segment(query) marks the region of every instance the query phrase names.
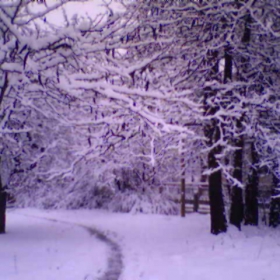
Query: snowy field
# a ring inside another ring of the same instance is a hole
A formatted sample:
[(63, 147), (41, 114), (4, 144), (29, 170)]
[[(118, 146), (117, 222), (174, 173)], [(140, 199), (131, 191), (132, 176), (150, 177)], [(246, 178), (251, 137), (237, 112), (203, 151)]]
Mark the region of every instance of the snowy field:
[[(228, 233), (214, 236), (209, 233), (209, 215), (190, 214), (185, 218), (155, 215), (138, 215), (109, 213), (105, 211), (89, 210), (67, 211), (45, 211), (33, 209), (23, 209), (19, 210), (9, 210), (7, 217), (8, 222), (7, 235), (0, 235), (0, 280), (30, 280), (35, 279), (46, 280), (84, 280), (98, 279), (106, 269), (108, 254), (104, 244), (74, 224), (80, 224), (99, 229), (119, 244), (122, 250), (124, 267), (120, 280), (210, 280), (234, 280), (273, 280), (280, 279), (280, 229), (273, 230), (266, 228), (243, 227), (243, 231), (239, 232), (234, 228), (230, 228)], [(70, 222), (68, 224), (35, 218), (33, 216)]]

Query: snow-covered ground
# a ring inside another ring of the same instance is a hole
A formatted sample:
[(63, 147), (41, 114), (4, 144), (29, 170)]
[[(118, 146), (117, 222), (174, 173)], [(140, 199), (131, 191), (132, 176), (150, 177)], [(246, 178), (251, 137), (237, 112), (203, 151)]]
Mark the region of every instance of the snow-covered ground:
[(7, 229), (7, 234), (0, 235), (0, 280), (33, 280), (37, 279), (44, 280), (64, 280), (95, 279), (104, 273), (108, 256), (108, 249), (106, 245), (92, 236), (84, 229), (72, 224), (60, 223), (48, 221), (41, 219), (19, 215), (16, 213), (19, 211), (9, 211), (7, 215), (8, 228)]
[[(122, 275), (120, 280), (205, 280), (233, 279), (244, 280), (273, 280), (280, 279), (280, 229), (244, 227), (242, 233), (231, 227), (228, 233), (215, 236), (209, 234), (209, 215), (190, 214), (185, 218), (155, 215), (142, 215), (118, 214), (94, 210), (62, 211), (45, 211), (33, 209), (22, 209), (8, 212), (8, 234), (0, 236), (0, 279), (14, 280), (37, 279), (65, 280), (74, 279), (68, 276), (76, 274), (75, 279), (88, 279), (84, 275), (91, 273), (96, 275), (99, 269), (104, 272), (106, 251), (98, 241), (76, 226), (50, 222), (21, 215), (42, 217), (84, 225), (100, 229), (110, 238), (118, 242), (122, 248), (124, 266)], [(32, 271), (36, 277), (30, 276), (24, 279), (26, 271)], [(61, 269), (69, 263), (68, 269)], [(82, 250), (83, 245), (86, 251)]]

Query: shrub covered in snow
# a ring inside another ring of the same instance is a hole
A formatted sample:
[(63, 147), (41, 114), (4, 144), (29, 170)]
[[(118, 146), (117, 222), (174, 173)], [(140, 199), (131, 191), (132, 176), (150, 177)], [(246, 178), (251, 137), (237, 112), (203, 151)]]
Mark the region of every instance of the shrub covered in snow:
[[(135, 169), (126, 168), (122, 168), (111, 170), (108, 166), (100, 161), (96, 162), (81, 162), (74, 172), (74, 176), (70, 176), (63, 178), (55, 179), (49, 182), (39, 182), (35, 185), (25, 185), (23, 180), (21, 186), (13, 188), (13, 194), (16, 198), (18, 206), (30, 206), (44, 208), (48, 209), (52, 208), (57, 209), (100, 208), (118, 212), (148, 213), (169, 214), (177, 214), (179, 208), (174, 198), (160, 187), (159, 181), (156, 177), (146, 181), (143, 180), (143, 174)], [(93, 168), (98, 165), (98, 168)]]
[(155, 190), (147, 189), (147, 191), (141, 190), (137, 192), (133, 191), (117, 192), (113, 197), (108, 207), (112, 210), (116, 212), (146, 213), (161, 214), (168, 214), (166, 215), (178, 214), (179, 206), (175, 201), (172, 196), (166, 193), (160, 193)]

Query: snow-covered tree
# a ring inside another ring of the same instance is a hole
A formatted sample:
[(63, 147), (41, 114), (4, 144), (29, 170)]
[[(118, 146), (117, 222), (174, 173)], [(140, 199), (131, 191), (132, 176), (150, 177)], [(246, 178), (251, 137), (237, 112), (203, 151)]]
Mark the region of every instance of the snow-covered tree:
[[(166, 121), (166, 103), (178, 104), (178, 99), (171, 100), (158, 89), (147, 93), (144, 87), (134, 86), (133, 68), (138, 69), (142, 65), (131, 65), (132, 61), (129, 61), (129, 46), (121, 39), (133, 25), (133, 20), (113, 13), (106, 21), (103, 17), (82, 19), (75, 17), (70, 20), (65, 12), (65, 26), (57, 26), (44, 19), (48, 14), (63, 6), (68, 0), (51, 5), (47, 3), (40, 12), (32, 9), (33, 1), (15, 1), (5, 1), (0, 5), (1, 27), (1, 94), (1, 137), (6, 156), (12, 160), (9, 177), (10, 183), (16, 194), (37, 188), (43, 184), (49, 185), (49, 181), (60, 176), (66, 177), (74, 171), (77, 164), (82, 160), (91, 161), (118, 148), (127, 141), (149, 131), (147, 138), (152, 143), (154, 138), (166, 132), (178, 132), (183, 135), (192, 134), (190, 130), (170, 121)], [(172, 110), (168, 109), (168, 115), (172, 117)], [(118, 161), (125, 161), (125, 155)], [(155, 160), (151, 152), (151, 161)], [(141, 155), (147, 157), (146, 152)], [(127, 145), (123, 145), (125, 151)]]
[[(48, 24), (49, 31), (41, 25), (42, 17), (62, 6), (66, 1), (61, 2), (49, 7), (46, 6), (45, 10), (41, 12), (37, 12), (32, 9), (33, 1), (1, 1), (0, 8), (0, 42), (1, 46), (0, 57), (0, 74), (1, 88), (0, 103), (1, 109), (0, 113), (1, 117), (1, 147), (2, 155), (5, 153), (7, 161), (7, 156), (13, 156), (21, 165), (17, 152), (22, 148), (21, 152), (25, 153), (26, 147), (21, 146), (25, 142), (23, 134), (31, 141), (29, 131), (34, 130), (34, 127), (28, 125), (30, 112), (44, 112), (48, 117), (52, 114), (50, 110), (45, 110), (46, 106), (42, 109), (42, 104), (46, 105), (47, 101), (58, 99), (61, 103), (66, 102), (67, 97), (59, 92), (55, 87), (53, 82), (58, 78), (58, 69), (69, 62), (73, 57), (73, 50), (69, 51), (71, 47), (68, 42), (69, 38), (67, 34), (56, 28)], [(36, 158), (29, 158), (28, 161), (34, 161), (28, 168), (33, 169), (36, 165)], [(4, 207), (1, 207), (1, 216), (4, 216)]]
[[(0, 8), (1, 53), (0, 58), (1, 94), (1, 151), (5, 158), (12, 158), (10, 174), (3, 177), (10, 177), (13, 182), (20, 183), (19, 189), (35, 185), (41, 180), (71, 172), (76, 162), (87, 155), (97, 154), (109, 148), (112, 143), (116, 144), (119, 137), (112, 131), (111, 122), (118, 128), (122, 122), (122, 111), (117, 103), (117, 110), (110, 107), (110, 100), (101, 100), (95, 102), (96, 97), (99, 93), (95, 92), (90, 95), (79, 95), (80, 91), (69, 86), (79, 79), (79, 73), (88, 72), (87, 78), (92, 81), (106, 81), (103, 63), (95, 67), (96, 71), (87, 68), (84, 64), (87, 55), (82, 46), (89, 43), (86, 37), (86, 33), (94, 32), (95, 40), (95, 56), (91, 58), (93, 63), (102, 61), (103, 57), (100, 53), (105, 51), (105, 44), (101, 44), (101, 30), (112, 23), (104, 23), (103, 16), (92, 19), (88, 18), (85, 22), (78, 18), (69, 19), (65, 13), (65, 26), (58, 27), (54, 24), (46, 22), (45, 18), (48, 14), (60, 8), (70, 1), (61, 1), (51, 5), (45, 4), (44, 9), (39, 11), (35, 9), (33, 1), (18, 1), (1, 1)], [(20, 178), (19, 182), (16, 177)]]
[[(276, 120), (279, 116), (279, 82), (277, 76), (279, 68), (279, 3), (275, 0), (235, 1), (216, 0), (188, 1), (121, 1), (124, 7), (123, 13), (115, 13), (108, 7), (110, 15), (83, 19), (76, 17), (70, 18), (64, 13), (65, 26), (58, 27), (41, 18), (69, 1), (62, 1), (52, 6), (47, 3), (42, 11), (38, 12), (31, 9), (32, 1), (15, 1), (11, 4), (8, 0), (0, 4), (0, 26), (2, 34), (0, 63), (1, 87), (1, 135), (4, 146), (13, 159), (13, 170), (24, 170), (24, 172), (15, 172), (11, 178), (15, 183), (18, 176), (25, 176), (26, 186), (39, 187), (38, 179), (48, 186), (53, 179), (60, 183), (66, 193), (94, 190), (86, 182), (81, 185), (76, 177), (65, 186), (65, 182), (75, 174), (89, 174), (87, 163), (99, 162), (102, 157), (106, 158), (107, 166), (118, 166), (107, 179), (112, 183), (114, 178), (132, 180), (128, 185), (145, 183), (149, 185), (156, 182), (156, 178), (175, 159), (167, 151), (172, 150), (191, 159), (195, 155), (185, 147), (196, 147), (196, 156), (202, 154), (209, 159), (207, 170), (211, 210), (211, 232), (215, 234), (226, 231), (227, 226), (222, 187), (222, 177), (226, 178), (231, 186), (232, 195), (230, 221), (240, 229), (243, 218), (243, 189), (246, 184), (245, 222), (250, 225), (256, 221), (256, 168), (267, 165), (278, 179), (279, 152), (277, 147), (279, 127)], [(248, 180), (243, 178), (242, 170), (245, 164), (244, 143), (249, 139), (252, 143), (251, 176)], [(269, 109), (271, 113), (264, 122), (263, 112)], [(133, 180), (137, 174), (141, 174), (142, 181)], [(127, 165), (132, 178), (126, 178)], [(85, 202), (83, 198), (74, 205)], [(273, 160), (269, 155), (269, 150), (274, 156)], [(56, 157), (61, 150), (61, 158)], [(52, 125), (56, 127), (51, 134)]]
[[(221, 184), (222, 179), (221, 172), (229, 181), (232, 186), (232, 195), (231, 222), (240, 228), (243, 217), (243, 206), (242, 189), (244, 185), (242, 174), (244, 159), (243, 151), (244, 139), (257, 137), (260, 128), (263, 132), (267, 129), (262, 124), (259, 107), (274, 108), (274, 116), (278, 109), (269, 100), (271, 95), (277, 94), (277, 81), (274, 77), (278, 70), (278, 23), (277, 16), (279, 3), (272, 1), (210, 1), (135, 1), (132, 5), (133, 20), (137, 21), (129, 36), (124, 37), (131, 47), (129, 54), (132, 61), (142, 56), (149, 57), (140, 67), (131, 73), (138, 85), (146, 88), (147, 92), (155, 88), (161, 88), (167, 96), (172, 91), (171, 97), (188, 92), (187, 98), (201, 105), (206, 113), (204, 115), (194, 110), (190, 110), (192, 117), (205, 126), (209, 155), (208, 169), (209, 179), (210, 202), (212, 211), (212, 233), (218, 233), (226, 230)], [(256, 191), (253, 187), (253, 191), (247, 191), (248, 204), (256, 204)], [(265, 145), (271, 146), (275, 141), (272, 137), (273, 133), (264, 133), (268, 138)], [(181, 111), (177, 111), (178, 116), (184, 117)], [(254, 195), (250, 200), (248, 192)], [(252, 171), (257, 166), (255, 161)], [(226, 159), (232, 157), (231, 162)], [(247, 204), (247, 215), (249, 209)], [(256, 179), (253, 184), (257, 183)]]

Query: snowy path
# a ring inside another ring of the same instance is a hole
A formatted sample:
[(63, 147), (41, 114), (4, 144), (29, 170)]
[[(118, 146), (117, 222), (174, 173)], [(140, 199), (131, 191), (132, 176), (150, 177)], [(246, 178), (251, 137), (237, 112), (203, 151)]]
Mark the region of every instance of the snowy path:
[(0, 242), (0, 279), (15, 280), (29, 280), (36, 276), (42, 280), (46, 279), (79, 280), (118, 280), (122, 271), (122, 256), (120, 248), (117, 243), (95, 228), (71, 222), (60, 221), (53, 218), (39, 217), (35, 215), (8, 211), (8, 231), (6, 235), (1, 235)]
[(107, 244), (110, 249), (110, 255), (108, 259), (107, 269), (102, 277), (99, 278), (99, 280), (117, 280), (119, 279), (122, 272), (123, 264), (122, 259), (122, 255), (121, 250), (118, 244), (104, 234), (97, 230), (91, 227), (83, 226), (81, 226), (88, 230), (91, 235), (95, 235), (99, 240), (105, 242), (105, 244)]
[[(72, 225), (83, 228), (84, 229), (92, 236), (96, 237), (99, 241), (103, 242), (108, 246), (109, 250), (109, 254), (107, 262), (107, 268), (105, 272), (102, 276), (98, 277), (98, 280), (118, 280), (120, 277), (122, 270), (123, 265), (122, 260), (122, 255), (121, 250), (118, 244), (100, 231), (93, 227), (86, 226), (84, 225), (71, 222), (61, 221), (56, 219), (50, 218), (45, 218), (39, 217), (39, 219), (43, 219), (52, 222), (57, 222), (61, 224), (65, 224)], [(31, 215), (21, 214), (27, 217), (38, 218), (38, 216), (33, 216)]]
[[(143, 215), (121, 214), (98, 210), (56, 210), (46, 211), (34, 209), (17, 209), (15, 213), (28, 215), (68, 222), (68, 228), (71, 223), (73, 228), (79, 229), (87, 238), (83, 243), (87, 243), (87, 247), (94, 248), (96, 245), (90, 245), (90, 237), (87, 232), (72, 225), (77, 223), (98, 238), (91, 238), (106, 248), (106, 254), (103, 253), (103, 269), (98, 273), (93, 271), (89, 276), (70, 278), (66, 273), (60, 277), (40, 277), (40, 280), (143, 280), (224, 280), (273, 280), (280, 279), (279, 263), (280, 259), (280, 229), (273, 229), (262, 226), (257, 228), (247, 226), (240, 232), (233, 227), (229, 227), (228, 233), (215, 236), (209, 234), (209, 215), (188, 214), (185, 218), (157, 215)], [(29, 280), (38, 279), (38, 277), (15, 278), (2, 276), (2, 258), (13, 260), (13, 255), (9, 256), (2, 255), (1, 235), (0, 238), (0, 280)], [(91, 255), (86, 253), (83, 260), (89, 260), (89, 268), (93, 270), (100, 258), (100, 253), (94, 249)], [(23, 225), (19, 224), (16, 229), (18, 233), (15, 242), (21, 245), (24, 238), (20, 231)], [(10, 218), (8, 214), (8, 230), (15, 231), (15, 228), (10, 228), (9, 223)], [(87, 275), (87, 269), (79, 275)], [(75, 269), (80, 269), (81, 265), (76, 264)], [(68, 256), (69, 260), (73, 254)], [(120, 246), (122, 250), (121, 256)]]

